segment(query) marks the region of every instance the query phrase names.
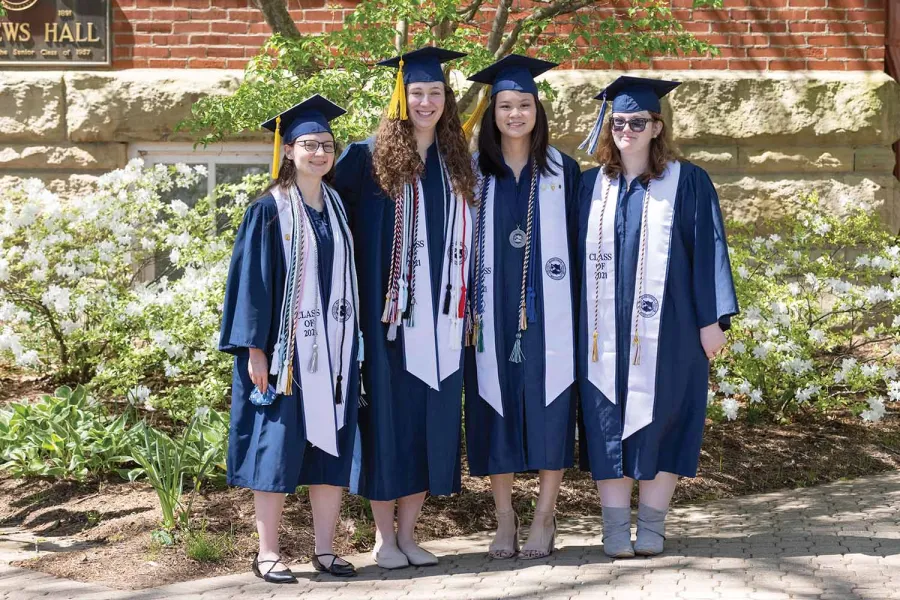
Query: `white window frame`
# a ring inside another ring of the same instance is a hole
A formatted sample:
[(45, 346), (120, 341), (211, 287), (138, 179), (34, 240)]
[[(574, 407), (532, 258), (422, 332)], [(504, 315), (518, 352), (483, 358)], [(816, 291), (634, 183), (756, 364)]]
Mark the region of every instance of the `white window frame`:
[(229, 142), (195, 147), (189, 142), (148, 142), (129, 144), (128, 159), (142, 158), (146, 165), (161, 163), (172, 164), (182, 163), (194, 165), (203, 163), (207, 168), (207, 195), (211, 194), (217, 185), (215, 164), (264, 164), (271, 170), (273, 153), (271, 144), (247, 142)]

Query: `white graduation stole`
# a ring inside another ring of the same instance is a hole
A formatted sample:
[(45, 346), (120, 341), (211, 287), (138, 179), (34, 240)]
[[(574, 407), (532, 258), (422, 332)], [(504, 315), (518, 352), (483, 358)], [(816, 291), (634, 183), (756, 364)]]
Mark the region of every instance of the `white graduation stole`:
[[(540, 175), (541, 184), (538, 190), (540, 242), (543, 265), (536, 265), (542, 271), (543, 305), (543, 321), (545, 344), (545, 380), (544, 384), (545, 406), (549, 406), (574, 380), (574, 327), (570, 277), (570, 261), (566, 218), (565, 187), (562, 156), (554, 147), (548, 147), (548, 158), (558, 171), (556, 175)], [(503, 417), (503, 410), (499, 378), (496, 336), (494, 288), (495, 200), (496, 178), (490, 177), (483, 180), (489, 186), (485, 204), (478, 210), (484, 210), (484, 259), (483, 330), (484, 352), (475, 352), (479, 386), (479, 395)], [(525, 356), (525, 368), (539, 368), (527, 363), (531, 357)], [(518, 303), (507, 310), (519, 310)], [(499, 243), (509, 243), (504, 236)], [(516, 291), (521, 282), (514, 282)]]
[[(635, 285), (635, 300), (628, 332), (631, 344), (623, 440), (652, 422), (655, 399), (660, 328), (665, 294), (676, 196), (681, 166), (678, 161), (669, 163), (662, 177), (651, 181), (647, 201), (646, 233), (646, 251), (644, 255), (644, 278), (642, 291), (639, 264)], [(587, 229), (585, 271), (588, 338), (587, 352), (588, 380), (612, 403), (616, 404), (616, 329), (615, 292), (616, 288), (615, 223), (619, 192), (619, 179), (610, 180), (601, 169), (595, 182)], [(636, 318), (640, 360), (634, 365), (634, 326)], [(595, 323), (595, 302), (597, 309), (597, 361), (593, 360), (593, 339)], [(598, 236), (602, 217), (602, 243), (598, 250)]]
[[(414, 279), (417, 283), (415, 287), (415, 322), (413, 326), (408, 325), (405, 319), (401, 319), (399, 325), (403, 331), (404, 356), (406, 370), (435, 390), (440, 390), (440, 382), (459, 370), (461, 365), (464, 317), (459, 316), (458, 307), (462, 285), (467, 285), (473, 224), (471, 213), (464, 199), (452, 191), (448, 202), (451, 213), (445, 216), (456, 223), (444, 223), (447, 233), (442, 257), (441, 280), (437, 304), (433, 298), (426, 211), (424, 200), (425, 195), (421, 180), (417, 177), (418, 199), (415, 239), (417, 246)], [(443, 296), (448, 284), (448, 265), (453, 289), (449, 314), (443, 314)], [(437, 323), (434, 314), (434, 306), (437, 305)]]
[[(354, 295), (356, 275), (352, 252), (353, 242), (349, 240), (351, 252), (349, 257), (346, 252), (343, 231), (348, 230), (344, 219), (343, 229), (337, 220), (344, 215), (337, 192), (323, 184), (323, 200), (325, 204), (334, 242), (330, 295), (326, 302), (322, 301), (318, 274), (317, 243), (310, 221), (303, 212), (305, 207), (292, 205), (289, 197), (276, 185), (272, 190), (277, 205), (285, 260), (289, 265), (294, 246), (291, 234), (295, 217), (299, 218), (306, 241), (306, 255), (300, 258), (305, 266), (300, 284), (299, 305), (296, 328), (294, 364), (300, 375), (299, 387), (302, 394), (302, 406), (307, 440), (314, 446), (335, 457), (339, 456), (337, 433), (345, 425), (345, 410), (348, 400), (350, 368), (355, 357), (351, 356), (358, 316), (358, 300)], [(335, 404), (335, 382), (340, 364), (343, 382), (341, 404)], [(310, 362), (314, 353), (318, 354), (317, 369), (310, 371)], [(327, 332), (323, 314), (329, 310)], [(271, 372), (278, 374), (275, 364)], [(314, 352), (314, 341), (319, 345)]]

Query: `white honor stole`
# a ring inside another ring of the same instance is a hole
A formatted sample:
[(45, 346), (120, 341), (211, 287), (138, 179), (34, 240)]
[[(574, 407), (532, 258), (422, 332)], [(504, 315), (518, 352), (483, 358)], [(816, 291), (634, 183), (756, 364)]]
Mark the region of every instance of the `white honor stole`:
[[(466, 200), (452, 191), (445, 212), (445, 231), (444, 250), (442, 254), (441, 281), (437, 303), (433, 297), (429, 248), (423, 185), (417, 177), (418, 195), (415, 240), (417, 245), (414, 278), (415, 311), (414, 324), (410, 325), (404, 318), (399, 320), (403, 330), (404, 358), (406, 370), (435, 390), (440, 390), (440, 382), (459, 370), (461, 366), (464, 316), (459, 314), (460, 294), (467, 285), (473, 225), (473, 219)], [(444, 294), (449, 282), (452, 290), (449, 314), (443, 314)], [(437, 305), (437, 320), (433, 311)]]
[[(550, 163), (558, 173), (554, 175), (541, 174), (538, 192), (540, 243), (541, 255), (544, 265), (538, 265), (542, 272), (543, 321), (545, 344), (544, 366), (545, 372), (545, 406), (549, 406), (574, 380), (574, 329), (569, 250), (566, 215), (565, 185), (562, 167), (562, 156), (554, 147), (548, 147), (548, 156)], [(494, 275), (496, 271), (494, 263), (496, 188), (495, 177), (483, 178), (483, 185), (489, 185), (485, 204), (478, 209), (485, 211), (484, 217), (483, 332), (484, 352), (475, 352), (480, 396), (503, 417), (503, 409), (499, 376), (496, 334), (494, 290), (495, 286)], [(518, 312), (519, 305), (507, 308)], [(504, 235), (499, 243), (509, 243)], [(516, 290), (521, 282), (515, 282)]]
[[(626, 406), (622, 439), (626, 438), (652, 422), (655, 402), (660, 327), (665, 295), (676, 196), (681, 166), (677, 160), (669, 163), (662, 177), (651, 181), (647, 199), (645, 230), (641, 233), (647, 236), (644, 259), (644, 279), (642, 292), (639, 265), (635, 285), (635, 300), (627, 334), (631, 342)], [(584, 280), (587, 284), (587, 325), (590, 342), (587, 346), (588, 380), (613, 404), (617, 403), (616, 390), (616, 286), (615, 225), (619, 191), (619, 177), (612, 181), (601, 169), (595, 182), (588, 223)], [(634, 362), (634, 326), (636, 318), (640, 358)], [(592, 360), (592, 336), (597, 333), (598, 360)], [(597, 247), (602, 217), (602, 243)], [(598, 308), (596, 332), (594, 306)]]
[[(305, 238), (305, 255), (298, 258), (303, 261), (304, 267), (299, 287), (294, 362), (300, 377), (299, 387), (302, 394), (302, 407), (307, 440), (314, 446), (335, 457), (339, 455), (337, 433), (345, 424), (345, 410), (348, 399), (350, 367), (355, 359), (351, 354), (357, 323), (356, 273), (353, 258), (353, 240), (349, 238), (350, 256), (346, 253), (344, 232), (348, 231), (346, 218), (338, 193), (323, 183), (323, 196), (334, 242), (330, 296), (325, 303), (321, 297), (317, 242), (304, 206), (296, 206), (278, 185), (271, 189), (277, 204), (285, 259), (288, 266), (295, 248), (292, 236), (295, 221), (299, 220), (301, 233)], [(335, 382), (340, 364), (343, 381), (341, 403), (335, 403)], [(279, 375), (279, 384), (285, 375), (283, 368), (276, 371), (277, 365), (273, 364), (272, 373)], [(324, 313), (329, 310), (326, 331)]]

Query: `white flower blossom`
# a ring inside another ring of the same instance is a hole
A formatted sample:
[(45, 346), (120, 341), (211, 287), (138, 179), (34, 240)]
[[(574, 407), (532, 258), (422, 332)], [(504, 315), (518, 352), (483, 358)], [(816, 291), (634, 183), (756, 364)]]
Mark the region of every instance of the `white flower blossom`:
[(753, 350), (753, 356), (758, 359), (765, 359), (769, 353), (770, 350), (768, 342), (756, 346)]
[(752, 390), (750, 394), (750, 402), (756, 404), (754, 403), (759, 403), (763, 401), (762, 391), (757, 388)]
[(751, 390), (751, 386), (750, 382), (746, 380), (742, 380), (742, 382), (738, 385), (737, 390), (740, 393), (745, 395), (749, 394)]
[(825, 341), (826, 336), (824, 331), (817, 329), (812, 329), (808, 331), (808, 336), (811, 341), (817, 343), (821, 343)]
[(895, 380), (888, 383), (888, 395), (891, 400), (900, 402), (900, 381)]
[(750, 274), (749, 270), (743, 265), (741, 265), (737, 268), (737, 272), (739, 276), (743, 279), (745, 279), (749, 278)]
[(206, 420), (209, 416), (210, 412), (210, 408), (207, 406), (198, 406), (195, 410), (194, 416), (199, 420)]
[(48, 289), (42, 296), (42, 300), (43, 304), (59, 313), (64, 313), (69, 311), (71, 307), (71, 290), (57, 286), (51, 285)]
[(181, 369), (177, 366), (170, 363), (167, 360), (164, 364), (164, 368), (166, 377), (176, 377), (181, 373)]
[(736, 355), (740, 355), (745, 353), (746, 349), (746, 345), (741, 341), (735, 341), (731, 346), (731, 352)]
[(896, 379), (898, 372), (895, 367), (890, 367), (884, 369), (881, 374), (886, 381)]
[(865, 364), (860, 369), (863, 376), (868, 377), (876, 377), (880, 370), (879, 366), (876, 364)]
[(865, 421), (874, 423), (880, 421), (883, 417), (886, 411), (884, 404), (884, 400), (882, 398), (873, 396), (866, 399), (869, 406), (869, 409), (862, 412), (860, 416)]
[(788, 284), (788, 290), (792, 296), (796, 296), (800, 294), (801, 290), (801, 289), (798, 283), (794, 282)]
[(726, 366), (721, 366), (716, 369), (717, 378), (721, 380), (725, 378), (728, 374), (729, 370)]
[(719, 385), (719, 391), (723, 394), (727, 396), (733, 395), (735, 392), (735, 388), (732, 384), (722, 381)]
[(205, 351), (198, 351), (194, 353), (193, 361), (201, 364), (205, 364), (208, 359), (208, 353)]
[(715, 397), (715, 393), (712, 389), (708, 389), (707, 398), (707, 407), (711, 404)]
[(820, 387), (816, 385), (811, 385), (798, 391), (796, 395), (796, 399), (798, 403), (803, 403), (808, 402), (811, 398), (819, 393)]
[(737, 401), (732, 398), (725, 398), (722, 402), (722, 408), (724, 413), (726, 417), (729, 421), (733, 421), (737, 419), (738, 413), (739, 405)]
[(141, 404), (145, 404), (148, 402), (151, 395), (151, 390), (142, 384), (130, 389), (127, 397), (129, 402), (134, 405)]
[(867, 255), (858, 256), (856, 261), (855, 266), (859, 267), (862, 266), (869, 266), (871, 262), (869, 257)]
[(184, 202), (180, 200), (176, 199), (170, 203), (170, 207), (177, 217), (184, 218), (190, 212), (190, 207)]
[(37, 350), (29, 350), (24, 352), (18, 356), (16, 362), (21, 366), (29, 367), (33, 367), (39, 364), (39, 358)]

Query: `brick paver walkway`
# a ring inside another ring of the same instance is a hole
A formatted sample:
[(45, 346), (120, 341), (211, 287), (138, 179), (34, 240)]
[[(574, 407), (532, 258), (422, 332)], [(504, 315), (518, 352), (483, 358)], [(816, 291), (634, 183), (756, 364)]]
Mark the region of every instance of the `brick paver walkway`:
[(135, 592), (123, 592), (56, 578), (28, 570), (0, 566), (0, 599), (20, 599), (39, 597), (91, 600), (130, 598), (145, 600), (166, 598), (241, 599), (301, 597), (308, 600), (470, 599), (550, 599), (590, 598), (629, 599), (854, 600), (900, 599), (900, 472), (798, 490), (757, 495), (673, 509), (669, 518), (667, 552), (659, 557), (610, 561), (601, 551), (599, 518), (592, 516), (561, 522), (556, 553), (540, 561), (491, 561), (484, 556), (491, 536), (483, 534), (431, 542), (423, 545), (441, 556), (440, 566), (387, 571), (375, 567), (368, 556), (347, 557), (361, 570), (358, 578), (342, 580), (316, 574), (308, 564), (293, 566), (300, 579), (300, 585), (274, 586), (260, 581), (248, 573), (195, 581)]

